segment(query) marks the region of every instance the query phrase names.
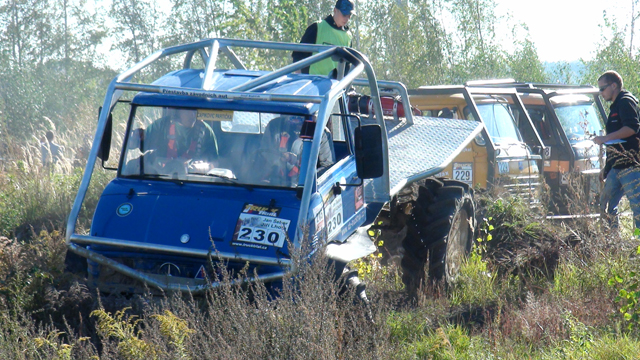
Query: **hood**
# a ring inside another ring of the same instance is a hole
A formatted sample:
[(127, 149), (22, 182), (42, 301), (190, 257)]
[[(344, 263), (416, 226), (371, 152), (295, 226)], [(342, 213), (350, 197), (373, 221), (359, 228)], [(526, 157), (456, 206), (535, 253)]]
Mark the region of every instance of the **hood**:
[(189, 249), (213, 250), (263, 256), (278, 256), (288, 252), (287, 237), (291, 239), (295, 234), (300, 201), (295, 197), (295, 192), (269, 189), (248, 189), (234, 186), (184, 183), (154, 182), (126, 179), (116, 179), (109, 184), (101, 196), (92, 224), (91, 235), (116, 239), (128, 240)]
[(525, 143), (521, 142), (515, 142), (513, 143), (505, 143), (496, 145), (496, 149), (498, 153), (497, 156), (498, 158), (509, 157), (520, 157), (524, 158), (530, 155), (530, 151), (528, 147)]
[(529, 176), (539, 174), (539, 168), (536, 160), (527, 159), (531, 156), (529, 148), (523, 143), (496, 146), (496, 150), (498, 153), (496, 157), (499, 175), (516, 176), (521, 176), (525, 175)]

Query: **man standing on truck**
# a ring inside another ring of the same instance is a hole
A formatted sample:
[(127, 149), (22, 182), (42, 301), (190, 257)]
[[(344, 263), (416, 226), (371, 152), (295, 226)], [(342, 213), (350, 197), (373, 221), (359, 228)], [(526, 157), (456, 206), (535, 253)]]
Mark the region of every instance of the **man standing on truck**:
[[(327, 16), (324, 20), (311, 24), (306, 30), (300, 42), (301, 43), (343, 46), (343, 47), (350, 46), (352, 37), (347, 24), (351, 16), (355, 15), (354, 6), (354, 0), (337, 0), (332, 15)], [(319, 75), (330, 75), (336, 77), (336, 70), (338, 63), (328, 58), (303, 69), (301, 73)], [(302, 52), (295, 51), (292, 54), (293, 63), (299, 61), (313, 55), (309, 52)]]
[(640, 147), (639, 135), (640, 125), (638, 110), (638, 100), (629, 92), (623, 89), (623, 81), (620, 75), (614, 71), (607, 71), (601, 75), (598, 81), (599, 92), (605, 101), (611, 101), (610, 112), (606, 124), (606, 136), (597, 136), (592, 140), (599, 145), (606, 144), (606, 163), (600, 175), (601, 181), (605, 180), (605, 185), (601, 195), (600, 204), (602, 213), (607, 215), (608, 221), (616, 220), (613, 224), (617, 226), (617, 207), (622, 195), (626, 195), (634, 215), (635, 228), (640, 228), (640, 165), (638, 154)]

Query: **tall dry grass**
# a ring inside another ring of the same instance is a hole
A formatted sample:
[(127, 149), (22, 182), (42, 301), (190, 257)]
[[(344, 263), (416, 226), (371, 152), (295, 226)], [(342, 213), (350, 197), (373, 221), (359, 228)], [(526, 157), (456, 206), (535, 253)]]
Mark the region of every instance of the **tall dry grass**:
[[(492, 240), (483, 242), (483, 247), (463, 268), (459, 282), (448, 288), (436, 283), (422, 288), (417, 297), (407, 295), (399, 284), (400, 274), (393, 261), (375, 257), (353, 264), (368, 282), (369, 308), (356, 300), (352, 290), (343, 293), (326, 261), (319, 257), (310, 262), (298, 258), (299, 273), (287, 277), (275, 297), (272, 284), (232, 285), (230, 277), (222, 277), (223, 286), (198, 299), (174, 295), (168, 297), (103, 295), (64, 273), (64, 225), (81, 177), (82, 166), (75, 164), (74, 152), (66, 152), (59, 167), (49, 171), (41, 167), (37, 144), (13, 147), (13, 161), (4, 162), (0, 183), (0, 228), (5, 237), (0, 240), (0, 358), (23, 359), (122, 359), (317, 358), (342, 359), (353, 358), (408, 359), (521, 358), (548, 359), (568, 357), (604, 359), (640, 351), (637, 331), (629, 331), (615, 304), (616, 290), (606, 283), (614, 272), (640, 270), (634, 254), (638, 243), (625, 231), (617, 232), (595, 219), (555, 222), (543, 218), (544, 211), (533, 211), (520, 200), (498, 190), (481, 198), (478, 217), (490, 219)], [(80, 225), (89, 226), (91, 210), (112, 173), (97, 169)], [(75, 146), (62, 137), (68, 150)]]

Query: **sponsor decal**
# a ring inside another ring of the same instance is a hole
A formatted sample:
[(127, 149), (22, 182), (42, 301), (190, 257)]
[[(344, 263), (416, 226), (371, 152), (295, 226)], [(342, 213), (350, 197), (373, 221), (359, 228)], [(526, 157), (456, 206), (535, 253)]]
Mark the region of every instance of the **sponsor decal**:
[(282, 248), (287, 235), (287, 232), (291, 221), (287, 219), (278, 218), (281, 208), (250, 204), (245, 204), (243, 210), (239, 216), (231, 243), (232, 245), (248, 247), (265, 250), (270, 246)]
[(199, 109), (197, 112), (197, 119), (204, 121), (233, 121), (234, 111), (212, 110)]
[(313, 209), (313, 214), (315, 222), (315, 232), (317, 233), (324, 229), (325, 225), (325, 222), (323, 210), (323, 206), (324, 205), (320, 204)]
[(355, 216), (348, 222), (346, 226), (343, 227), (341, 231), (341, 236), (343, 236), (346, 234), (351, 232), (353, 228), (357, 227), (359, 222), (363, 221), (365, 217), (366, 212), (362, 211)]
[(245, 204), (242, 213), (276, 217), (279, 216), (281, 209), (277, 207), (272, 207), (264, 206), (249, 204)]
[(265, 245), (262, 245), (250, 243), (238, 242), (233, 241), (232, 240), (231, 245), (236, 246), (252, 248), (263, 250), (267, 250), (269, 248)]
[(337, 194), (333, 199), (329, 205), (325, 206), (325, 216), (327, 220), (327, 231), (329, 240), (336, 236), (340, 232), (341, 226), (343, 222), (343, 217), (342, 196)]
[(354, 189), (355, 198), (355, 210), (358, 211), (364, 204), (363, 190), (363, 186), (359, 186)]
[(569, 183), (568, 178), (569, 180), (569, 173), (561, 173), (561, 184), (563, 185), (567, 185)]
[(464, 148), (461, 152), (463, 153), (467, 152), (471, 152), (472, 151), (472, 147), (466, 147), (468, 148)]
[(544, 163), (544, 167), (550, 167), (551, 165), (551, 161), (545, 160)]
[(128, 203), (122, 203), (117, 209), (117, 215), (121, 217), (124, 217), (128, 215), (132, 212), (133, 207), (132, 204)]
[(224, 93), (209, 91), (193, 91), (173, 89), (160, 88), (159, 92), (162, 94), (184, 96), (199, 97), (204, 98), (227, 99), (245, 99), (266, 100), (270, 100), (271, 96), (267, 94), (256, 94), (244, 93), (240, 94), (228, 93)]
[(441, 172), (435, 175), (436, 178), (443, 177), (449, 177), (449, 172), (447, 171), (443, 171), (445, 172)]

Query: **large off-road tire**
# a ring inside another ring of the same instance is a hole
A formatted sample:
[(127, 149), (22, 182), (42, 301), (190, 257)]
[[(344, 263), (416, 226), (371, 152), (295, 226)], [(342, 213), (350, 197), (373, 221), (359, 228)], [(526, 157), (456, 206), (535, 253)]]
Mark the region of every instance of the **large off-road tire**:
[(471, 249), (473, 242), (475, 227), (475, 208), (472, 196), (472, 189), (466, 184), (458, 181), (448, 180), (427, 179), (423, 184), (419, 185), (417, 198), (412, 203), (411, 215), (406, 220), (406, 235), (402, 243), (404, 253), (401, 264), (403, 272), (403, 281), (409, 291), (414, 291), (428, 279), (436, 281), (444, 280), (446, 284), (451, 284), (457, 276), (461, 266)]

